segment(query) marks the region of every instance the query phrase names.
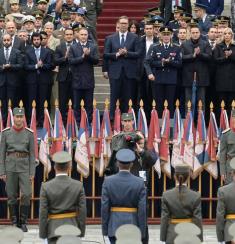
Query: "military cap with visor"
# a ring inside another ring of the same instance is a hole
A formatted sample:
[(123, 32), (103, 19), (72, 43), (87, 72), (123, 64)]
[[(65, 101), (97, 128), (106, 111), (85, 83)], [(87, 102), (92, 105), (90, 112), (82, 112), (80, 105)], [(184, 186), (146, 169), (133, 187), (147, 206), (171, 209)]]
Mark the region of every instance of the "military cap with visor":
[(128, 149), (121, 149), (116, 153), (116, 157), (117, 161), (118, 161), (123, 164), (129, 164), (134, 161), (136, 157), (135, 158), (135, 154), (132, 150)]
[(13, 115), (16, 116), (16, 115), (19, 116), (24, 116), (25, 114), (24, 108), (15, 107), (13, 110)]
[(68, 152), (64, 151), (58, 151), (60, 152), (56, 152), (54, 155), (53, 153), (52, 160), (53, 161), (58, 164), (64, 164), (72, 161), (72, 157), (71, 156)]
[(180, 175), (180, 173), (185, 174), (186, 173), (190, 173), (190, 167), (186, 164), (177, 164), (175, 167), (175, 173), (179, 173)]

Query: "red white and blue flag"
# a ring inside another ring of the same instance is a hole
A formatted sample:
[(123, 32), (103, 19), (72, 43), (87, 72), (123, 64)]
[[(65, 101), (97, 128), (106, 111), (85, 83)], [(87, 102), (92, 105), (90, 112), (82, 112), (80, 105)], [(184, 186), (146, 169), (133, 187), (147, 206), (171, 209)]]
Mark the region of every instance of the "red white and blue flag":
[(118, 134), (121, 130), (121, 112), (119, 107), (116, 107), (115, 111), (114, 124), (114, 135)]
[(32, 109), (31, 119), (30, 128), (32, 131), (33, 129), (34, 140), (35, 154), (35, 158), (36, 162), (39, 162), (39, 158), (38, 145), (37, 127), (36, 126), (36, 110), (34, 106)]
[(174, 167), (177, 165), (182, 163), (183, 161), (183, 159), (180, 152), (181, 148), (182, 139), (183, 133), (183, 124), (179, 108), (178, 107), (175, 109), (174, 116), (174, 120), (173, 137), (173, 145), (171, 163), (172, 167)]
[(92, 122), (92, 126), (90, 142), (90, 154), (96, 158), (100, 157), (99, 156), (99, 147), (100, 129), (100, 114), (99, 109), (95, 108), (93, 109)]
[(2, 113), (1, 108), (0, 106), (0, 142), (1, 140), (1, 133), (4, 128), (3, 121)]
[(210, 119), (207, 133), (207, 137), (205, 153), (204, 161), (205, 169), (216, 179), (218, 178), (218, 174), (217, 157), (216, 152), (218, 144), (219, 138), (219, 132), (215, 116), (214, 112), (211, 111), (210, 114)]
[(140, 131), (144, 134), (145, 138), (148, 138), (148, 129), (146, 116), (143, 108), (141, 107), (140, 106), (138, 113), (138, 127), (137, 127), (139, 131)]
[(134, 124), (133, 127), (135, 131), (137, 129), (136, 118), (134, 110), (131, 106), (128, 111), (129, 114), (130, 112), (133, 116), (133, 120)]
[(151, 117), (149, 129), (148, 143), (147, 145), (149, 150), (151, 150), (155, 153), (156, 157), (156, 161), (154, 165), (154, 168), (157, 173), (159, 178), (161, 177), (161, 166), (159, 152), (159, 144), (161, 140), (160, 131), (160, 126), (159, 121), (158, 114), (155, 108), (151, 110)]
[(12, 127), (14, 124), (13, 113), (11, 107), (8, 107), (8, 111), (7, 122), (6, 127)]
[(89, 138), (88, 124), (88, 120), (86, 110), (83, 108), (81, 108), (81, 114), (80, 127), (78, 133), (77, 146), (76, 144), (75, 157), (74, 155), (75, 160), (77, 163), (77, 170), (83, 177), (87, 178), (89, 175), (89, 162), (90, 156), (89, 145), (88, 136)]
[(162, 171), (170, 178), (171, 176), (171, 170), (170, 157), (169, 146), (170, 128), (170, 113), (168, 109), (166, 107), (163, 112), (162, 119), (163, 120), (162, 124), (161, 133), (160, 152), (160, 158), (163, 163)]

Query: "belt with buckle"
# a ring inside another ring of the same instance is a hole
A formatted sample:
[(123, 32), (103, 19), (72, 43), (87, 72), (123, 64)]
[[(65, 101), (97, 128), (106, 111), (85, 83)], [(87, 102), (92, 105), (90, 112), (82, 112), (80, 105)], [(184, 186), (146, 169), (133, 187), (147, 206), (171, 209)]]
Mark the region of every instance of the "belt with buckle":
[(182, 219), (171, 219), (170, 222), (172, 224), (187, 223), (192, 223), (192, 219), (190, 218), (186, 218)]
[(7, 154), (6, 152), (7, 156), (13, 156), (17, 158), (25, 158), (29, 156), (29, 153), (27, 152), (7, 152)]
[(137, 208), (123, 207), (111, 207), (111, 212), (125, 212), (132, 213), (137, 212)]
[(235, 214), (227, 214), (226, 217), (227, 220), (235, 220)]
[(61, 219), (70, 218), (77, 217), (78, 213), (74, 212), (70, 212), (68, 213), (54, 214), (50, 214), (48, 215), (48, 219)]

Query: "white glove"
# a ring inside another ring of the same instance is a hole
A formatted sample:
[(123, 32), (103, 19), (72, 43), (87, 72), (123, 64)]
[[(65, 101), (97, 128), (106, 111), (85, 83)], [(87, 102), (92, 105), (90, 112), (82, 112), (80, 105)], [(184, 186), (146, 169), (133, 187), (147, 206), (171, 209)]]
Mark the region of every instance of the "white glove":
[(44, 244), (48, 244), (48, 243), (47, 239), (44, 239)]
[(108, 236), (104, 236), (105, 244), (110, 244), (110, 242)]

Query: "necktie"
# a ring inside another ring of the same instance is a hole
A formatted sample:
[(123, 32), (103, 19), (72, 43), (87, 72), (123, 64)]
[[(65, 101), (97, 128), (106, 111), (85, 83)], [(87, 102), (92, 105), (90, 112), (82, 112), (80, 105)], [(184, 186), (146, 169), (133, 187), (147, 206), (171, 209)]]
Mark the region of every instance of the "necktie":
[(35, 49), (35, 53), (37, 60), (37, 62), (40, 58), (40, 52), (39, 48), (37, 48)]
[(122, 34), (121, 37), (121, 43), (120, 41), (121, 48), (124, 48), (124, 42), (125, 42), (124, 38), (124, 34)]
[(72, 43), (67, 43), (67, 50), (70, 48), (71, 44)]
[(214, 47), (215, 41), (211, 41), (211, 46)]
[(165, 49), (168, 49), (168, 45), (165, 45)]
[(7, 65), (9, 62), (9, 48), (6, 48), (5, 53), (5, 57)]

